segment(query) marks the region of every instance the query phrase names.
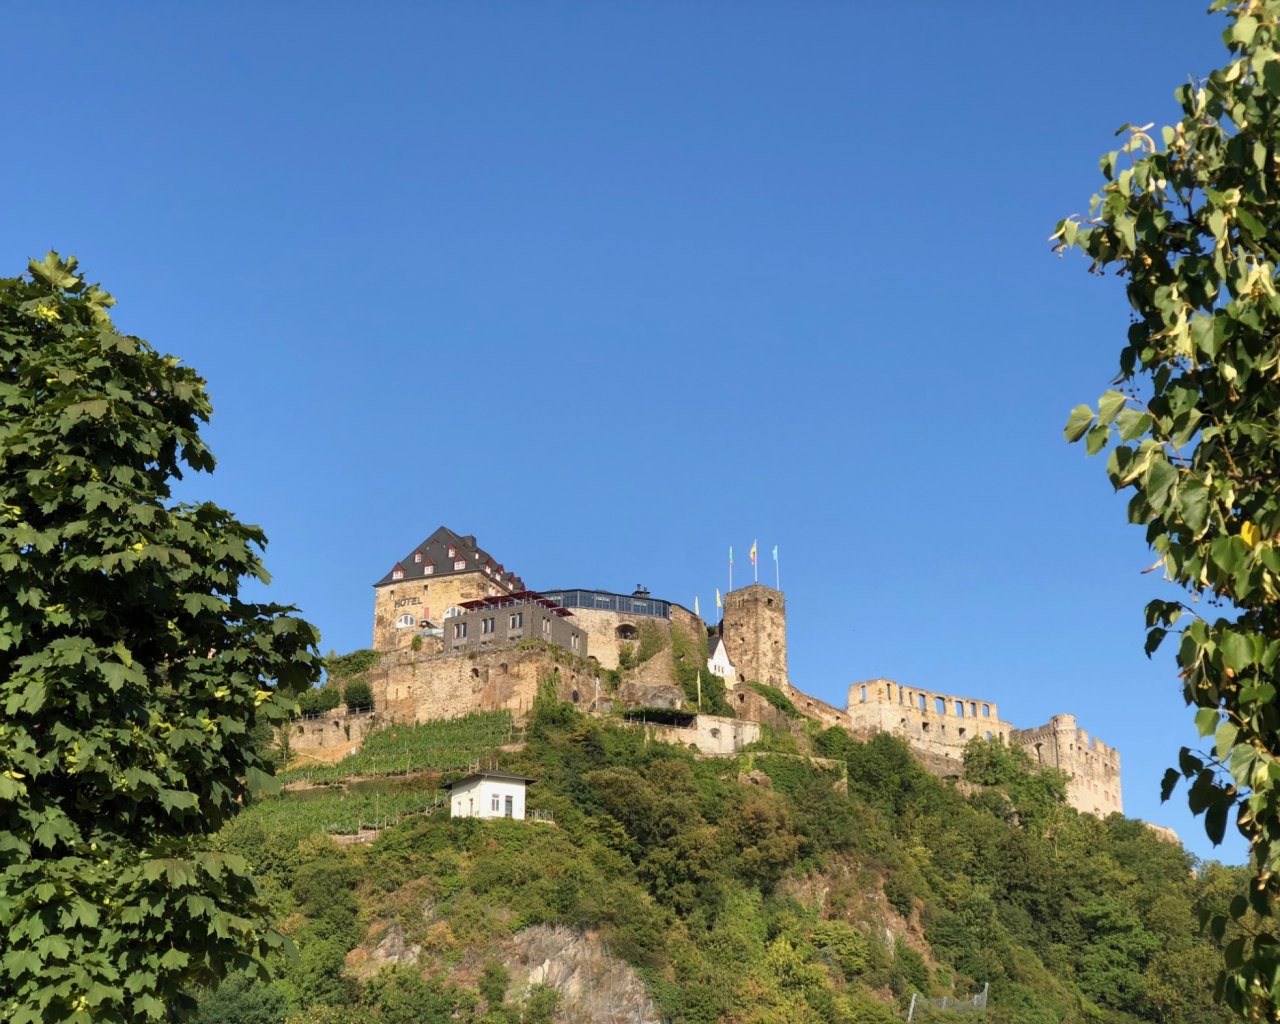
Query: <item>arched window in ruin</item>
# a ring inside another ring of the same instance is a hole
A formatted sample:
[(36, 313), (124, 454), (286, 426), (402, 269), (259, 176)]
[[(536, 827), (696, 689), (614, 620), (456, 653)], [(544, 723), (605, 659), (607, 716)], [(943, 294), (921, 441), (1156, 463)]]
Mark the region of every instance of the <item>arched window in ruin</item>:
[(479, 679), (480, 675), (480, 670), (474, 666), (470, 671), (472, 679)]
[(918, 701), (919, 709), (923, 712), (927, 712), (926, 699), (924, 695), (920, 694), (918, 697)]
[(638, 631), (636, 627), (629, 623), (623, 623), (616, 628), (615, 635), (618, 640), (629, 641), (636, 639), (638, 635)]
[(1039, 743), (1035, 744), (1036, 759), (1038, 764), (1043, 764), (1043, 757), (1042, 744)]
[(571, 701), (576, 704), (580, 702), (580, 695), (578, 690), (574, 689), (571, 693)]
[(954, 701), (955, 713), (957, 717), (964, 717), (965, 712), (964, 707), (964, 702), (958, 699)]
[(866, 703), (868, 699), (867, 690), (867, 685), (862, 685), (860, 689), (861, 699), (861, 703)]
[(738, 701), (740, 704), (745, 703), (745, 694), (739, 693), (738, 696)]
[(935, 697), (935, 711), (940, 715), (946, 715), (946, 707), (944, 699), (940, 697)]
[(984, 736), (985, 740), (990, 741), (992, 737), (992, 733), (988, 730), (989, 731), (985, 731)]
[(983, 717), (990, 717), (990, 708), (989, 704), (982, 704), (982, 713)]
[(712, 728), (710, 731), (710, 735), (714, 738), (720, 738), (720, 732), (719, 728)]

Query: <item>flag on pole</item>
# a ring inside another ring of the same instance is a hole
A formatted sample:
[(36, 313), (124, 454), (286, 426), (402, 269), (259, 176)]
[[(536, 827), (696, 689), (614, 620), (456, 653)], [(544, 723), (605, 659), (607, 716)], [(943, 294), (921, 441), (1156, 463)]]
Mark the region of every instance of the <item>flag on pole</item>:
[(752, 565), (755, 566), (757, 561), (757, 544), (754, 539), (749, 554)]
[(720, 591), (716, 587), (715, 594), (715, 600), (716, 608), (719, 609), (722, 607), (722, 601)]
[(699, 603), (697, 595), (695, 598), (695, 605), (694, 609), (695, 615), (700, 617)]
[(778, 548), (776, 544), (772, 550), (772, 555), (773, 559), (777, 564), (778, 560)]
[(701, 679), (700, 670), (697, 675), (697, 698), (698, 710), (701, 711), (702, 696)]
[(731, 545), (729, 548), (729, 565), (731, 569), (734, 563), (733, 556), (733, 549)]
[(772, 551), (773, 559), (775, 562), (775, 584), (778, 589), (780, 589), (780, 568), (778, 550), (778, 546), (775, 544)]

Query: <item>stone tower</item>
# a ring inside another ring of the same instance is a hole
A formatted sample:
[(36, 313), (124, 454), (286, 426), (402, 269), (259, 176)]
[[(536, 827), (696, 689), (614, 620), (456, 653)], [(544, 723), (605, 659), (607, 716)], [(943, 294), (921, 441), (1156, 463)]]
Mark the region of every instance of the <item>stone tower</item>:
[(722, 633), (729, 657), (735, 668), (739, 679), (759, 682), (781, 687), (789, 684), (787, 666), (785, 600), (781, 591), (756, 583), (725, 594)]

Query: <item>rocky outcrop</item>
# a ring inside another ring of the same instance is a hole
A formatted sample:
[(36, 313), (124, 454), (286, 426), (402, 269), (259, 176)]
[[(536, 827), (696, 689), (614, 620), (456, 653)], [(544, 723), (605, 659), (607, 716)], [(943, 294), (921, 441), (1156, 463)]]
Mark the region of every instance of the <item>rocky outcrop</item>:
[(661, 1016), (639, 977), (631, 966), (611, 955), (598, 937), (559, 926), (538, 925), (520, 931), (507, 947), (506, 966), (512, 978), (514, 991), (544, 984), (562, 994), (557, 1019), (565, 1024), (660, 1024)]

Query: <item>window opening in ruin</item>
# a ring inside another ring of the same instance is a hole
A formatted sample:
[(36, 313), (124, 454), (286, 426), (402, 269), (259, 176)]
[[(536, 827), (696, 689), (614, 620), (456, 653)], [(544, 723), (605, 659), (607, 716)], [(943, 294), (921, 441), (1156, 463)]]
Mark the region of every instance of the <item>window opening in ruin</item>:
[(990, 717), (990, 706), (984, 703), (982, 706), (982, 713), (983, 717)]
[(964, 707), (964, 702), (961, 700), (955, 700), (955, 713), (957, 717), (964, 717), (965, 712)]
[(738, 699), (739, 703), (745, 703), (745, 694), (739, 694)]
[(904, 703), (904, 698), (905, 692), (903, 688), (899, 686), (898, 696), (900, 705)]
[(615, 632), (616, 638), (620, 640), (632, 640), (636, 638), (638, 634), (637, 628), (633, 625), (625, 623), (618, 626)]
[(861, 688), (861, 702), (866, 703), (868, 699), (867, 688), (864, 684)]
[(941, 715), (946, 715), (946, 708), (944, 698), (937, 697), (935, 700), (935, 712)]
[(1037, 763), (1043, 764), (1043, 757), (1042, 744), (1035, 744), (1035, 748)]
[(958, 734), (959, 738), (963, 739), (966, 735), (966, 730), (963, 726), (958, 729)]
[(576, 704), (580, 702), (580, 696), (579, 691), (575, 689), (571, 693), (571, 698), (572, 702)]
[(984, 732), (984, 738), (988, 741), (990, 741), (992, 737), (992, 733), (989, 731)]
[(508, 663), (501, 663), (498, 667), (503, 674), (507, 674), (509, 672)]
[(474, 679), (478, 679), (480, 676), (480, 669), (473, 667), (471, 670), (471, 677)]
[(977, 709), (976, 702), (970, 702), (969, 707), (969, 713), (970, 717), (977, 717)]
[(918, 699), (919, 709), (922, 711), (927, 712), (926, 700), (925, 696), (922, 694), (918, 695)]
[(930, 728), (930, 723), (924, 722), (921, 727), (923, 732), (928, 732)]

